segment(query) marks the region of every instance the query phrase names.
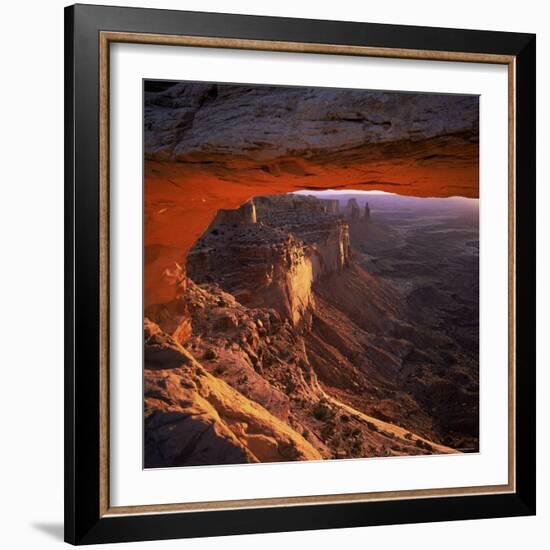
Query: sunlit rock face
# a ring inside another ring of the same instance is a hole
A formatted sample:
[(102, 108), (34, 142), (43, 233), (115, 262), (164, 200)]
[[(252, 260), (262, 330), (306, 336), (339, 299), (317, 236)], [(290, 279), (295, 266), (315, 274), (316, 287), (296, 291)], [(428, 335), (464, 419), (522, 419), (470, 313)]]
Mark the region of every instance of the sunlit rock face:
[(256, 307), (274, 307), (285, 317), (297, 323), (309, 305), (310, 289), (313, 278), (311, 265), (303, 245), (292, 236), (279, 233), (272, 229), (258, 225), (250, 227), (217, 226), (213, 231), (204, 236), (190, 252), (187, 261), (189, 277), (198, 283), (211, 282), (211, 274), (216, 273), (216, 280), (224, 290), (230, 292), (243, 304)]
[(257, 206), (257, 215), (260, 222), (292, 234), (298, 237), (304, 244), (306, 248), (306, 253), (312, 264), (313, 280), (318, 279), (322, 274), (342, 269), (348, 265), (350, 260), (349, 225), (339, 213), (339, 202), (335, 200), (320, 200), (310, 196), (290, 195), (256, 197), (254, 201)]
[(238, 224), (255, 224), (257, 220), (256, 213), (256, 209), (253, 201), (248, 201), (240, 207), (236, 209), (220, 209), (212, 222), (210, 228), (227, 225)]
[(317, 450), (301, 436), (259, 404), (248, 399), (220, 379), (208, 373), (195, 358), (155, 324), (146, 318), (144, 324), (144, 461), (147, 468), (155, 467), (256, 462), (270, 462), (286, 460), (317, 460), (322, 457)]
[[(187, 261), (188, 276), (197, 283), (211, 282), (212, 274), (223, 289), (231, 293), (242, 303), (252, 307), (272, 307), (295, 325), (308, 318), (307, 312), (312, 304), (311, 286), (321, 275), (346, 268), (350, 260), (349, 226), (341, 216), (330, 213), (334, 208), (334, 201), (324, 201), (311, 197), (288, 195), (255, 198), (252, 203), (222, 216), (218, 216), (190, 252)], [(242, 208), (255, 209), (255, 221), (242, 215)]]

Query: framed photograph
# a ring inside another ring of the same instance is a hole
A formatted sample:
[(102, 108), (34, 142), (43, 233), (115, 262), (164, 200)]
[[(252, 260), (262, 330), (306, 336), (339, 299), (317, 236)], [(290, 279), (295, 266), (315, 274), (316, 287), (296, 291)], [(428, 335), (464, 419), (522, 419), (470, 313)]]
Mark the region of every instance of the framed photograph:
[(528, 515), (535, 514), (535, 35), (526, 34), (80, 5), (65, 8), (66, 130), (65, 537), (69, 543), (82, 544)]

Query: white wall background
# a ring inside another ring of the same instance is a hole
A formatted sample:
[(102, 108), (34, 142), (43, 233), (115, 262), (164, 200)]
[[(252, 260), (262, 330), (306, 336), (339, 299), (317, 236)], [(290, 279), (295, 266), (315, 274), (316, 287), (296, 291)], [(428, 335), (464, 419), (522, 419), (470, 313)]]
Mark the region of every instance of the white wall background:
[[(1, 261), (0, 276), (1, 391), (0, 510), (0, 545), (5, 548), (49, 548), (62, 545), (63, 494), (63, 310), (63, 8), (66, 2), (29, 0), (2, 4), (0, 110), (0, 146), (1, 155), (0, 226)], [(550, 292), (546, 283), (550, 278), (550, 218), (546, 211), (550, 202), (548, 150), (550, 146), (550, 111), (545, 100), (550, 94), (550, 11), (541, 0), (486, 2), (463, 0), (453, 3), (430, 0), (380, 2), (280, 0), (263, 4), (253, 0), (208, 0), (102, 1), (107, 4), (298, 17), (530, 32), (538, 34), (538, 314), (538, 517), (247, 536), (185, 541), (186, 548), (203, 550), (222, 547), (231, 550), (314, 547), (321, 549), (366, 547), (462, 550), (487, 546), (500, 549), (547, 548), (550, 537), (550, 489), (549, 460), (550, 399), (543, 402), (550, 389), (550, 351), (546, 345), (549, 329)], [(144, 548), (178, 548), (182, 541), (139, 543)]]

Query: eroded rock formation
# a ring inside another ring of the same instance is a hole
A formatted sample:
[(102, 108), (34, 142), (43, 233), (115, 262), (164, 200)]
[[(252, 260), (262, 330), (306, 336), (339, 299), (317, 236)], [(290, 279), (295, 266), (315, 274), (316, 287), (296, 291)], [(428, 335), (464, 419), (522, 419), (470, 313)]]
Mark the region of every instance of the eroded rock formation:
[(145, 308), (154, 307), (172, 301), (178, 292), (170, 275), (174, 263), (185, 264), (186, 254), (210, 224), (220, 209), (237, 208), (254, 196), (285, 193), (306, 189), (374, 189), (420, 196), (478, 196), (478, 97), (468, 96), (243, 85), (221, 85), (202, 83), (147, 85), (144, 101), (145, 170)]
[(212, 222), (210, 228), (218, 226), (238, 224), (238, 225), (249, 224), (255, 224), (257, 221), (255, 203), (251, 200), (246, 202), (237, 209), (219, 209), (216, 216)]
[(146, 466), (166, 466), (423, 454), (456, 452), (456, 446), (475, 448), (477, 437), (475, 419), (477, 392), (476, 370), (454, 339), (416, 319), (426, 309), (411, 302), (431, 299), (420, 291), (411, 293), (407, 301), (395, 287), (365, 271), (351, 255), (350, 223), (358, 233), (374, 238), (382, 241), (376, 225), (365, 224), (365, 215), (348, 222), (335, 205), (306, 195), (258, 196), (250, 203), (218, 215), (188, 256), (186, 275), (178, 271), (180, 295), (164, 312), (162, 327), (146, 319), (145, 334)]
[(349, 199), (345, 209), (345, 215), (347, 219), (351, 222), (358, 221), (361, 216), (359, 207), (356, 199), (354, 198)]
[[(311, 285), (324, 274), (345, 268), (350, 262), (349, 225), (339, 216), (328, 212), (336, 209), (333, 202), (327, 204), (317, 198), (291, 195), (256, 198), (234, 212), (224, 211), (218, 216), (188, 255), (187, 266), (189, 277), (199, 283), (212, 282), (212, 273), (216, 273), (216, 282), (225, 290), (232, 293), (242, 304), (255, 307), (268, 307), (276, 309), (283, 318), (288, 319), (295, 325), (305, 319), (312, 303)], [(243, 214), (244, 208), (249, 214), (254, 212), (254, 216)]]
[(256, 402), (251, 401), (222, 381), (208, 373), (190, 354), (169, 336), (162, 332), (158, 326), (146, 319), (144, 328), (145, 350), (144, 392), (145, 398), (145, 467), (152, 467), (275, 461), (319, 459), (321, 455), (302, 437)]

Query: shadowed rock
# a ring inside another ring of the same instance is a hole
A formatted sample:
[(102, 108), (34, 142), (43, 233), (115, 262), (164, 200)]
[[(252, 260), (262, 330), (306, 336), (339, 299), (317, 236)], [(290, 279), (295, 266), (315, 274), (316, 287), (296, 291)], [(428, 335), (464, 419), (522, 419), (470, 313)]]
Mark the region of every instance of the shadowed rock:
[(345, 216), (350, 222), (354, 222), (360, 220), (360, 209), (357, 202), (356, 198), (350, 198), (345, 208)]
[(286, 156), (313, 154), (357, 147), (366, 143), (374, 144), (410, 140), (417, 141), (445, 135), (468, 132), (477, 136), (478, 101), (476, 97), (470, 96), (314, 88), (238, 85), (224, 85), (182, 82), (160, 92), (145, 92), (145, 152), (148, 159), (182, 161), (204, 152), (214, 155), (240, 155), (244, 152), (264, 162)]

